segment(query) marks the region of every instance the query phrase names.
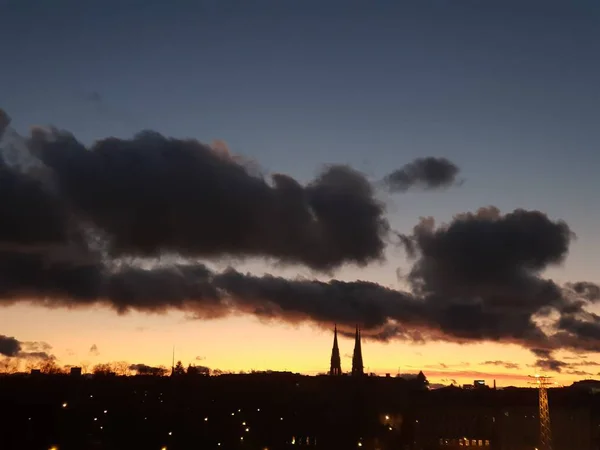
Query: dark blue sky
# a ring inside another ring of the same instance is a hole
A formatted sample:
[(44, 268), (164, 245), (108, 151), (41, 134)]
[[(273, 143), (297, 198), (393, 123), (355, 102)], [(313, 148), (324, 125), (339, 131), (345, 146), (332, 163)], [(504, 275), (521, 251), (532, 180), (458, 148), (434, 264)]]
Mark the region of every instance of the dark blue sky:
[[(52, 124), (69, 130), (86, 142), (109, 135), (128, 136), (145, 127), (171, 136), (225, 140), (233, 151), (255, 159), (267, 170), (283, 171), (308, 180), (324, 162), (348, 162), (376, 178), (418, 156), (445, 156), (461, 166), (466, 182), (462, 188), (442, 193), (407, 194), (392, 200), (392, 225), (406, 230), (425, 214), (447, 221), (452, 214), (492, 204), (506, 211), (519, 207), (544, 210), (553, 218), (564, 218), (580, 237), (571, 253), (567, 278), (597, 279), (595, 273), (600, 245), (596, 232), (600, 218), (597, 206), (600, 128), (600, 8), (597, 1), (382, 1), (294, 0), (134, 1), (0, 0), (0, 105), (13, 117), (15, 126), (23, 132), (30, 124)], [(378, 280), (394, 277), (392, 269)]]

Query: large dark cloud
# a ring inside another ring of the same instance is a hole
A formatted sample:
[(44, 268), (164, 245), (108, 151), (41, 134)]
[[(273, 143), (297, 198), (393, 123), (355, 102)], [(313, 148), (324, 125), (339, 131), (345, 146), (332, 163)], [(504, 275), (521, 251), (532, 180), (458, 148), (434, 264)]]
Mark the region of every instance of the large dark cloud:
[(86, 148), (71, 135), (55, 131), (45, 133), (39, 131), (33, 134), (28, 147), (52, 170), (63, 199), (81, 219), (104, 234), (110, 255), (115, 257), (127, 255), (155, 257), (165, 253), (175, 253), (185, 257), (203, 257), (210, 258), (228, 256), (271, 257), (285, 263), (300, 263), (318, 270), (328, 270), (346, 263), (365, 264), (382, 258), (389, 226), (385, 216), (385, 205), (376, 199), (374, 189), (364, 175), (347, 166), (329, 166), (305, 186), (287, 175), (275, 174), (268, 180), (228, 153), (216, 150), (195, 140), (170, 139), (154, 132), (143, 132), (128, 140), (110, 138), (96, 142), (90, 149)]
[[(517, 210), (504, 214), (494, 207), (457, 215), (448, 224), (436, 225), (433, 219), (423, 219), (410, 234), (400, 237), (414, 262), (406, 278), (411, 289), (406, 293), (366, 281), (345, 282), (258, 276), (229, 269), (219, 273), (196, 260), (228, 256), (273, 258), (279, 262), (300, 264), (326, 272), (347, 263), (362, 265), (382, 258), (390, 228), (373, 186), (362, 174), (347, 166), (330, 166), (305, 185), (284, 174), (275, 174), (269, 180), (231, 154), (191, 140), (170, 139), (149, 131), (128, 140), (108, 138), (86, 148), (68, 133), (35, 130), (17, 158), (0, 165), (0, 192), (11, 207), (0, 206), (0, 247), (0, 305), (24, 300), (48, 307), (106, 305), (123, 314), (130, 310), (152, 312), (179, 310), (202, 319), (241, 313), (252, 314), (262, 319), (292, 322), (308, 321), (326, 328), (337, 322), (341, 333), (351, 334), (358, 322), (365, 338), (382, 340), (474, 342), (487, 341), (514, 343), (533, 350), (549, 369), (556, 349), (600, 351), (600, 318), (585, 309), (598, 299), (596, 284), (583, 282), (561, 286), (543, 276), (544, 270), (565, 260), (573, 234), (565, 222), (552, 220), (539, 211)], [(411, 175), (412, 186), (442, 187), (456, 182), (456, 170), (422, 171), (423, 175)], [(406, 173), (420, 173), (415, 167), (427, 166), (426, 160), (415, 162)], [(175, 256), (176, 264), (159, 263), (163, 255)], [(132, 256), (144, 258), (142, 264), (127, 263)], [(18, 204), (25, 212), (12, 211)]]
[[(488, 340), (518, 343), (534, 350), (548, 368), (559, 368), (552, 358), (552, 351), (558, 348), (597, 350), (600, 326), (596, 317), (586, 312), (584, 307), (594, 301), (594, 284), (588, 283), (560, 286), (548, 279), (543, 278), (542, 273), (547, 267), (562, 263), (567, 255), (570, 242), (575, 236), (565, 222), (551, 220), (542, 212), (519, 210), (504, 214), (492, 206), (475, 212), (457, 215), (451, 223), (437, 227), (432, 219), (424, 219), (416, 226), (412, 235), (403, 237), (402, 241), (416, 260), (407, 278), (415, 294), (444, 312), (438, 321), (445, 334), (472, 340)], [(541, 325), (539, 318), (551, 319), (552, 311), (559, 314), (559, 319), (545, 327)]]
[(432, 219), (423, 219), (410, 238), (410, 251), (419, 255), (407, 277), (414, 293), (423, 298), (440, 312), (439, 325), (445, 333), (473, 340), (501, 340), (522, 343), (545, 341), (545, 335), (533, 319), (535, 314), (565, 304), (562, 289), (551, 281), (541, 278), (540, 272), (550, 265), (561, 263), (566, 256), (572, 234), (565, 222), (554, 222), (540, 212), (517, 210), (503, 216), (497, 208), (482, 208), (478, 212), (457, 215), (451, 223), (436, 228)]
[(427, 190), (431, 190), (447, 188), (461, 182), (457, 179), (460, 169), (455, 164), (445, 158), (425, 157), (427, 158), (419, 158), (412, 162), (407, 164), (401, 168), (392, 172), (385, 177), (383, 181), (387, 188), (392, 192), (403, 192), (413, 188), (418, 188)]

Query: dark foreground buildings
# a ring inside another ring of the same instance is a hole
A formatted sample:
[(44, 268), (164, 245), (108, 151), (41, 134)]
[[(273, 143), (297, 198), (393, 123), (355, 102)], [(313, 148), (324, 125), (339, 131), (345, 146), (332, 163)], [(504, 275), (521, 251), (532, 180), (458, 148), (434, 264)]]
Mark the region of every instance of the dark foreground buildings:
[[(115, 376), (17, 375), (0, 377), (0, 402), (3, 411), (0, 431), (3, 449), (132, 449), (285, 449), (300, 448), (392, 450), (474, 449), (515, 450), (534, 450), (538, 445), (537, 390), (510, 388), (504, 390), (447, 388), (430, 391), (422, 379), (407, 380), (397, 377), (352, 376), (334, 377), (328, 375), (311, 377), (288, 373), (253, 373), (242, 375), (204, 376), (200, 375), (119, 377)], [(590, 389), (571, 388), (549, 389), (550, 409), (555, 450), (600, 450), (600, 397)]]
[[(423, 373), (413, 379), (364, 375), (360, 331), (356, 329), (352, 371), (343, 377), (336, 330), (328, 375), (310, 377), (297, 374), (275, 372), (209, 376), (205, 372), (189, 371), (167, 377), (154, 375), (127, 377), (107, 373), (97, 376), (83, 376), (77, 371), (69, 375), (47, 375), (43, 374), (0, 376), (0, 405), (2, 409), (0, 432), (2, 449), (28, 450), (147, 449), (215, 449), (280, 450), (301, 448), (391, 450), (485, 449), (494, 450), (533, 450), (539, 446), (538, 394), (536, 389), (509, 388), (496, 390), (475, 382), (475, 389), (448, 387), (430, 391)], [(549, 391), (551, 425), (555, 450), (600, 450), (600, 400), (597, 383), (589, 382)]]
[[(537, 390), (533, 389), (476, 389), (448, 388), (429, 391), (421, 381), (391, 377), (333, 377), (329, 375), (310, 377), (287, 373), (255, 373), (242, 375), (203, 376), (199, 375), (119, 377), (115, 376), (75, 377), (66, 375), (8, 376), (0, 377), (0, 401), (3, 411), (1, 427), (2, 449), (129, 449), (288, 449), (299, 448), (394, 450), (464, 449), (533, 450), (538, 444)], [(600, 448), (600, 398), (589, 390), (574, 388), (549, 390), (554, 450), (595, 450)]]

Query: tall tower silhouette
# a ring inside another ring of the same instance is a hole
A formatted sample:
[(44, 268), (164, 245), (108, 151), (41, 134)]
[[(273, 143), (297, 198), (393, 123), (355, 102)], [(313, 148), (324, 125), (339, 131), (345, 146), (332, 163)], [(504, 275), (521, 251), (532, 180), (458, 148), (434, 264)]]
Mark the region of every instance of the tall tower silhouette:
[(334, 328), (334, 338), (332, 352), (331, 356), (330, 373), (331, 376), (335, 376), (342, 375), (340, 354), (338, 345), (337, 334), (337, 325)]
[(356, 328), (355, 340), (355, 344), (352, 362), (352, 376), (360, 376), (364, 375), (363, 360), (362, 356), (361, 341), (360, 331), (358, 325)]

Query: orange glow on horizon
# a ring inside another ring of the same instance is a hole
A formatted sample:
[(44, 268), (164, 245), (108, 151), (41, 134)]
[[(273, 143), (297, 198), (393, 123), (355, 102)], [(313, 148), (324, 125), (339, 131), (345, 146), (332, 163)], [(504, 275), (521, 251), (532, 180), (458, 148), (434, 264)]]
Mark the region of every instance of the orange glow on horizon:
[[(61, 365), (86, 365), (89, 371), (97, 363), (123, 361), (171, 368), (173, 347), (175, 345), (175, 361), (181, 360), (184, 366), (191, 364), (232, 372), (258, 370), (289, 371), (312, 375), (328, 372), (334, 332), (307, 325), (292, 325), (275, 322), (264, 323), (248, 316), (204, 321), (187, 319), (183, 313), (154, 314), (132, 313), (117, 317), (112, 311), (101, 308), (68, 310), (36, 308), (23, 305), (15, 305), (3, 309), (0, 326), (5, 334), (18, 336), (22, 341), (46, 341), (52, 345), (52, 351)], [(528, 377), (536, 372), (534, 355), (526, 349), (517, 346), (492, 343), (466, 344), (462, 345), (449, 343), (409, 344), (400, 342), (382, 343), (363, 340), (363, 353), (365, 372), (380, 375), (417, 374), (421, 369), (432, 384), (472, 384), (474, 379), (484, 379), (490, 387), (495, 379), (498, 387), (528, 385)], [(591, 371), (594, 361), (591, 357), (579, 363), (580, 375), (566, 373), (551, 373), (559, 384), (568, 385), (580, 379), (594, 377), (580, 374), (587, 370)], [(343, 373), (350, 371), (354, 339), (338, 336)], [(511, 370), (491, 363), (511, 362)], [(97, 348), (97, 354), (89, 351), (94, 344)], [(21, 321), (25, 314), (28, 318), (27, 322)]]

